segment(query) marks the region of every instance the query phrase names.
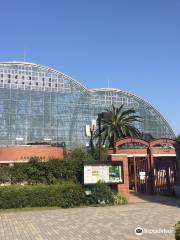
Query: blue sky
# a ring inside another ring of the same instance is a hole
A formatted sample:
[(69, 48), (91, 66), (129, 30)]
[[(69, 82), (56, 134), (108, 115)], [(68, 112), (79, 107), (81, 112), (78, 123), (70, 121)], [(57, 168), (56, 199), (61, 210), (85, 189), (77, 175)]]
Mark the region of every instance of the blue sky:
[(179, 108), (180, 98), (180, 0), (153, 0), (149, 1), (139, 0), (75, 0), (33, 0), (29, 1), (21, 0), (7, 0), (1, 2), (0, 27), (1, 25), (0, 46), (0, 61), (9, 61), (14, 60), (23, 61), (24, 49), (26, 49), (26, 61), (33, 62), (53, 67), (71, 76), (90, 88), (108, 87), (108, 82), (110, 87), (126, 90), (136, 94), (147, 100), (161, 112), (169, 122), (178, 135), (180, 132), (180, 112)]

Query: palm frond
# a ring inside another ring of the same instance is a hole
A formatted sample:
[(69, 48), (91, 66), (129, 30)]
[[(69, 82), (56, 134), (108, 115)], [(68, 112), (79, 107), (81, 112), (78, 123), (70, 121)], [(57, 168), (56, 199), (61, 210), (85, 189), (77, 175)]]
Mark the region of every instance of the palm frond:
[(95, 139), (101, 135), (102, 141), (102, 143), (108, 142), (109, 147), (110, 146), (114, 146), (115, 141), (116, 141), (121, 138), (128, 137), (140, 137), (141, 135), (140, 131), (133, 125), (137, 122), (142, 122), (142, 118), (138, 115), (137, 115), (135, 110), (133, 108), (129, 109), (123, 110), (124, 105), (123, 104), (119, 107), (115, 107), (113, 104), (110, 110), (106, 109), (107, 112), (111, 113), (111, 117), (112, 116), (110, 120), (102, 119), (101, 120), (101, 125), (102, 127), (100, 131), (97, 129), (94, 134)]

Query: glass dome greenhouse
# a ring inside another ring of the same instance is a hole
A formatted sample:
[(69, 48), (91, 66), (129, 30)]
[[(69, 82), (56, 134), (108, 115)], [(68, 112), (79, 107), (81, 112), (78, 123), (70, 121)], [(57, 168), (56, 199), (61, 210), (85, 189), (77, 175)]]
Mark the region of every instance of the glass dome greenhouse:
[(23, 62), (0, 62), (0, 145), (24, 145), (30, 143), (48, 141), (52, 143), (65, 143), (67, 147), (71, 148), (88, 144), (89, 140), (85, 130), (87, 125), (93, 120), (97, 119), (97, 115), (112, 105), (119, 106), (124, 103), (124, 108), (134, 108), (138, 115), (142, 117), (142, 122), (136, 123), (136, 127), (145, 134), (149, 134), (156, 138), (164, 137), (169, 138), (174, 138), (175, 134), (168, 123), (162, 115), (153, 107), (149, 103), (135, 95), (116, 89), (88, 89), (79, 82), (64, 74), (51, 68), (31, 63)]

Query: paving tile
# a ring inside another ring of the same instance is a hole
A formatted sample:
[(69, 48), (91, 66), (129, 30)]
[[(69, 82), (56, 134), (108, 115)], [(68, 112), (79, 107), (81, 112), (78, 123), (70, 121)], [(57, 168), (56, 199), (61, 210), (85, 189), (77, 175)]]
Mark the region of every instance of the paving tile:
[(78, 240), (127, 240), (134, 240), (138, 239), (149, 240), (154, 239), (158, 240), (163, 239), (174, 240), (174, 232), (166, 234), (164, 233), (145, 233), (141, 236), (137, 236), (134, 232), (136, 227), (141, 227), (148, 230), (157, 230), (159, 229), (174, 230), (174, 226), (177, 221), (180, 220), (180, 201), (171, 200), (164, 203), (144, 201), (137, 203), (130, 204), (122, 206), (106, 207), (94, 207), (65, 209), (59, 209), (35, 211), (4, 213), (0, 213), (0, 240)]

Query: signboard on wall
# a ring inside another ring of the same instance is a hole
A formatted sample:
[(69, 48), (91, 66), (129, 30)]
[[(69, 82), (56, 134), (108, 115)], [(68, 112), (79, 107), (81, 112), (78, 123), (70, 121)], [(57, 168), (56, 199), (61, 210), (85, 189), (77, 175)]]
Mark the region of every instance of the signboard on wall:
[(98, 163), (100, 164), (90, 164), (84, 165), (84, 184), (94, 184), (100, 181), (107, 183), (121, 183), (123, 182), (122, 171), (122, 163), (118, 162), (117, 164), (112, 164), (108, 163), (104, 164)]
[(141, 180), (145, 180), (146, 176), (146, 172), (143, 171), (139, 172), (140, 181)]

